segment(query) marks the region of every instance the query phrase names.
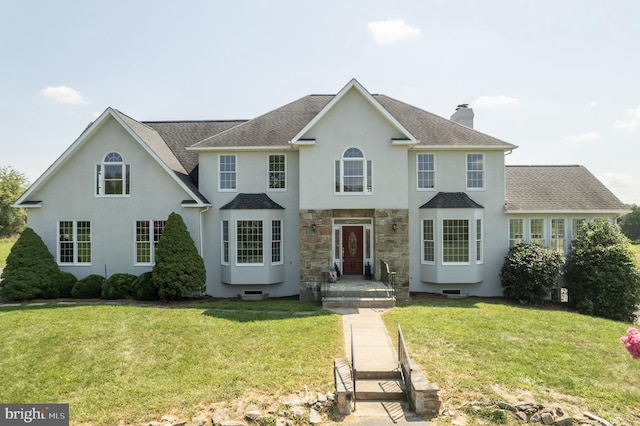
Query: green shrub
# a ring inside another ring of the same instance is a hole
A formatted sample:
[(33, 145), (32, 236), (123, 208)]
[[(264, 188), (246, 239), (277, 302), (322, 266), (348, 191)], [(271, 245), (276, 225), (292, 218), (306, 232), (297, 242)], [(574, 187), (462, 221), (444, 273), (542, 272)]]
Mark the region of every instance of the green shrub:
[(552, 288), (557, 285), (557, 281), (562, 271), (563, 257), (560, 253), (534, 244), (519, 244), (510, 249), (500, 272), (500, 277), (505, 297), (527, 303), (536, 303), (548, 297)]
[(635, 312), (640, 304), (640, 275), (630, 243), (617, 226), (606, 220), (596, 220), (585, 227), (583, 234), (572, 242), (571, 250), (567, 258), (564, 275), (566, 285), (569, 290), (569, 301), (581, 313), (626, 322), (634, 322)]
[(71, 292), (73, 288), (77, 281), (77, 279), (71, 272), (60, 271), (55, 280), (56, 285), (59, 290), (59, 297), (66, 298), (71, 298)]
[(206, 273), (203, 259), (201, 258), (182, 218), (179, 214), (171, 213), (167, 220), (155, 253), (155, 264), (152, 271), (152, 280), (157, 287), (160, 298), (165, 300), (188, 296), (194, 292), (204, 292), (206, 281)]
[(74, 298), (101, 298), (102, 288), (105, 281), (103, 276), (97, 274), (93, 274), (88, 276), (77, 281), (71, 291), (71, 296)]
[(135, 280), (132, 285), (132, 294), (133, 298), (137, 300), (150, 301), (159, 299), (158, 289), (153, 282), (152, 277), (152, 272), (150, 271), (139, 275)]
[(26, 228), (13, 246), (7, 258), (7, 263), (2, 274), (3, 281), (0, 290), (0, 298), (7, 301), (21, 301), (41, 297), (59, 297), (52, 282), (60, 271), (52, 254), (50, 253), (42, 239), (30, 228)]
[(117, 273), (110, 276), (103, 284), (101, 296), (105, 299), (123, 299), (131, 297), (132, 291), (132, 284), (137, 277), (135, 275), (122, 273)]

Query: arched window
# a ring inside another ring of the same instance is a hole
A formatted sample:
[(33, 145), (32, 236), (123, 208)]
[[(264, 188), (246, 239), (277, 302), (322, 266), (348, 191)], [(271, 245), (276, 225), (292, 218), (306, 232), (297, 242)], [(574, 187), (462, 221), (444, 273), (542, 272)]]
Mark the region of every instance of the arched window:
[(345, 150), (341, 159), (335, 162), (335, 193), (342, 194), (370, 194), (373, 192), (372, 181), (372, 160), (366, 160), (364, 153), (358, 148), (352, 147)]
[(130, 194), (130, 165), (124, 163), (123, 157), (118, 152), (109, 152), (104, 158), (101, 164), (96, 165), (96, 195), (103, 196), (122, 196)]

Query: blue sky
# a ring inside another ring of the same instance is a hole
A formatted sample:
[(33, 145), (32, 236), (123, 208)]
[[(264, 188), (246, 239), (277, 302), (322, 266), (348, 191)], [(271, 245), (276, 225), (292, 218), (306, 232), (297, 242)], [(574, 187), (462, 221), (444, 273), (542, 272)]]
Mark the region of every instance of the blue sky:
[(0, 166), (9, 166), (25, 174), (32, 183), (71, 144), (97, 115), (110, 105), (139, 120), (222, 119), (252, 118), (310, 93), (336, 93), (353, 77), (372, 93), (386, 94), (447, 118), (459, 103), (470, 103), (475, 112), (475, 129), (520, 146), (507, 159), (507, 164), (582, 164), (604, 182), (624, 203), (640, 203), (640, 1), (549, 0), (521, 1), (420, 0), (412, 1), (215, 1), (193, 0), (171, 1), (61, 1), (3, 0), (0, 16)]

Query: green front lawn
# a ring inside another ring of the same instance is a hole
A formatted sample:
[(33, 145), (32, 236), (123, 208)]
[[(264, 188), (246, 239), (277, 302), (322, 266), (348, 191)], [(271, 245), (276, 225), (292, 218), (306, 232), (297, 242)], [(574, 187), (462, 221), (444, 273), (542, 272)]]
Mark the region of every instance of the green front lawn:
[(573, 408), (573, 415), (581, 416), (585, 410), (608, 419), (624, 419), (628, 425), (640, 423), (640, 360), (633, 360), (618, 339), (627, 332), (628, 324), (584, 316), (568, 312), (506, 304), (497, 300), (472, 298), (455, 300), (433, 297), (405, 303), (384, 315), (384, 320), (392, 336), (397, 336), (397, 324), (400, 324), (412, 357), (423, 369), (428, 379), (440, 385), (442, 398), (449, 407), (460, 407), (471, 401), (485, 401), (527, 402)]
[[(71, 424), (114, 425), (123, 420), (128, 424), (160, 419), (163, 414), (174, 414), (190, 419), (197, 404), (227, 401), (248, 393), (278, 395), (298, 392), (306, 386), (325, 393), (333, 388), (332, 361), (344, 353), (341, 318), (308, 304), (289, 301), (243, 303), (230, 302), (166, 309), (135, 306), (93, 306), (0, 308), (0, 374), (3, 384), (0, 388), (0, 401), (7, 403), (40, 403), (51, 402), (70, 403)], [(314, 314), (298, 315), (293, 311), (310, 311)]]

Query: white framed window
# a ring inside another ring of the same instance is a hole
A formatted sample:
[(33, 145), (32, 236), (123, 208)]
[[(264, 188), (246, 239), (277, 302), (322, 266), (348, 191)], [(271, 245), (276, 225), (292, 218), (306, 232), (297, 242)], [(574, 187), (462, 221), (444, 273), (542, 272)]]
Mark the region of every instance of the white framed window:
[(509, 219), (509, 248), (513, 247), (523, 242), (524, 232), (524, 223), (523, 219)]
[(101, 163), (96, 165), (96, 196), (126, 196), (130, 195), (130, 165), (125, 163), (122, 156), (116, 152), (111, 152), (105, 155)]
[(565, 220), (561, 218), (551, 219), (551, 249), (559, 252), (565, 255)]
[(476, 259), (477, 263), (483, 263), (483, 238), (482, 219), (476, 219)]
[(236, 230), (236, 260), (237, 264), (264, 264), (263, 254), (264, 252), (263, 245), (263, 220), (238, 220)]
[(469, 219), (444, 219), (442, 225), (442, 255), (443, 263), (460, 264), (469, 264)]
[(282, 220), (271, 220), (271, 264), (279, 264), (283, 263), (282, 250)]
[(92, 253), (91, 244), (91, 221), (64, 220), (58, 222), (58, 263), (62, 265), (90, 265)]
[(422, 259), (423, 263), (431, 264), (435, 263), (435, 243), (434, 220), (432, 219), (422, 219)]
[(219, 191), (236, 191), (237, 187), (237, 174), (236, 155), (219, 155)]
[(584, 232), (583, 226), (584, 227), (587, 223), (587, 219), (585, 218), (575, 218), (573, 219), (572, 220), (572, 239), (576, 239), (582, 236)]
[(544, 219), (540, 219), (536, 218), (537, 219), (530, 219), (529, 240), (530, 244), (536, 244), (545, 247), (544, 228)]
[(472, 154), (466, 154), (466, 186), (468, 190), (475, 190), (484, 189), (484, 158), (483, 154), (479, 153)]
[(230, 261), (229, 248), (229, 221), (224, 219), (221, 223), (221, 232), (222, 239), (221, 256), (221, 263), (224, 265), (229, 265)]
[(286, 190), (287, 183), (286, 168), (286, 155), (282, 154), (278, 154), (276, 155), (269, 155), (268, 166), (269, 170), (268, 175), (269, 189), (272, 191), (282, 191)]
[(352, 146), (344, 151), (341, 159), (335, 162), (335, 194), (372, 194), (373, 190), (372, 173), (372, 160), (366, 160), (363, 151)]
[(417, 154), (417, 186), (418, 190), (434, 190), (436, 181), (435, 172), (435, 154)]
[(155, 252), (161, 235), (164, 229), (166, 222), (165, 220), (139, 220), (135, 222), (135, 252), (134, 265), (153, 265), (155, 262)]

